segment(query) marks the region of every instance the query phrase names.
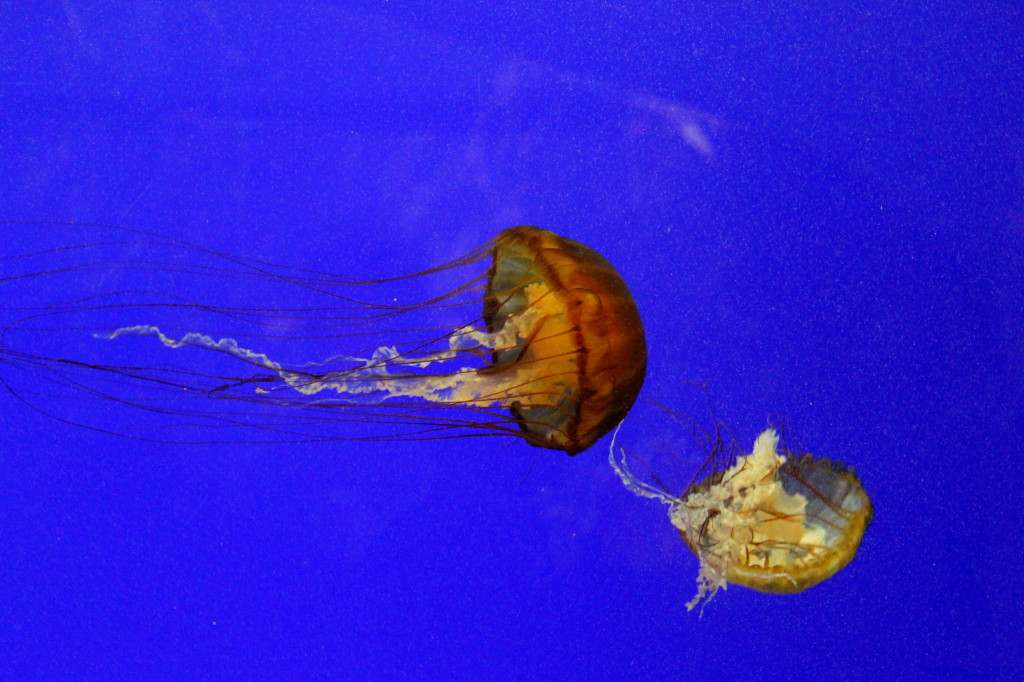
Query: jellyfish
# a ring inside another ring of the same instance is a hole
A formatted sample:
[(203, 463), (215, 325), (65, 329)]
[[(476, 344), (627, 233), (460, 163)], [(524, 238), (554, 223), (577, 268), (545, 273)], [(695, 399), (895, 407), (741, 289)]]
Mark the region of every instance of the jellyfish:
[(719, 430), (706, 463), (696, 479), (677, 496), (633, 474), (621, 449), (616, 454), (614, 438), (608, 459), (627, 488), (639, 496), (656, 499), (669, 506), (669, 519), (700, 563), (696, 594), (687, 605), (688, 610), (708, 602), (719, 589), (734, 583), (766, 593), (787, 594), (801, 592), (828, 579), (849, 564), (857, 552), (873, 512), (871, 501), (855, 473), (840, 463), (780, 448), (778, 431), (769, 427), (758, 436), (749, 455), (734, 455), (734, 444), (725, 449)]
[[(95, 409), (79, 418), (54, 415), (63, 420), (144, 440), (168, 440), (167, 427), (188, 426), (208, 434), (197, 442), (217, 442), (238, 429), (262, 431), (266, 440), (300, 441), (345, 439), (348, 435), (324, 428), (325, 423), (365, 422), (406, 427), (392, 438), (426, 439), (487, 435), (515, 435), (534, 446), (577, 454), (587, 449), (625, 417), (644, 382), (647, 352), (643, 326), (635, 301), (622, 277), (604, 257), (587, 246), (538, 227), (522, 226), (505, 229), (487, 244), (442, 266), (405, 276), (360, 281), (223, 254), (157, 235), (97, 242), (69, 249), (43, 251), (12, 261), (21, 264), (43, 262), (0, 278), (0, 282), (32, 284), (69, 274), (129, 270), (141, 280), (60, 303), (44, 302), (4, 328), (0, 343), (0, 366), (23, 372), (20, 391), (5, 375), (3, 380), (17, 396), (49, 415), (53, 398), (110, 401), (157, 417), (156, 432), (118, 423), (95, 423)], [(217, 279), (217, 291), (231, 286), (260, 299), (276, 299), (282, 286), (339, 304), (316, 307), (228, 304), (194, 298), (162, 280)], [(87, 358), (67, 356), (66, 349), (44, 352), (57, 334), (89, 332), (94, 342), (125, 343), (130, 337), (148, 337), (183, 357), (157, 354), (152, 346), (146, 358), (111, 361), (109, 346), (99, 358), (91, 348)], [(314, 337), (362, 344), (310, 363), (280, 359)], [(368, 300), (362, 294), (405, 281), (405, 289), (423, 279), (424, 298), (408, 304), (389, 296)], [(453, 274), (486, 262), (487, 268), (449, 286)]]

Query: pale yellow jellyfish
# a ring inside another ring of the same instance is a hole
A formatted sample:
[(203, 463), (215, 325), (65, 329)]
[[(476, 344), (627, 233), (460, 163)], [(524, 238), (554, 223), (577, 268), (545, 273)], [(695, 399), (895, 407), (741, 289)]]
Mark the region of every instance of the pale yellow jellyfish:
[[(697, 595), (687, 604), (688, 610), (712, 598), (718, 589), (734, 583), (767, 593), (785, 594), (800, 592), (833, 576), (854, 558), (872, 516), (872, 504), (855, 473), (839, 463), (780, 450), (778, 433), (771, 427), (759, 435), (750, 454), (735, 457), (733, 461), (713, 466), (711, 474), (687, 487), (678, 497), (633, 475), (621, 450), (617, 456), (613, 442), (609, 461), (628, 489), (641, 496), (657, 499), (668, 505), (671, 521), (700, 562)], [(719, 438), (708, 461), (715, 462), (723, 453)]]

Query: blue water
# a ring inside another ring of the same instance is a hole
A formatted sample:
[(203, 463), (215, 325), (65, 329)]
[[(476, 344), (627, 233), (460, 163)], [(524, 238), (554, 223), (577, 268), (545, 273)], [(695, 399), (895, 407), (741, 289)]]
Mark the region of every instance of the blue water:
[[(694, 412), (705, 382), (716, 414), (745, 445), (780, 415), (805, 448), (856, 468), (875, 504), (875, 519), (854, 562), (830, 581), (796, 596), (768, 596), (737, 587), (719, 593), (700, 617), (684, 609), (694, 592), (697, 565), (657, 503), (630, 495), (607, 464), (607, 439), (574, 459), (511, 439), (293, 444), (171, 445), (130, 440), (58, 422), (0, 394), (0, 676), (4, 679), (709, 679), (1011, 679), (1024, 675), (1020, 643), (1021, 397), (1024, 386), (1024, 105), (1021, 12), (994, 5), (830, 3), (810, 10), (711, 3), (632, 9), (619, 4), (453, 3), (438, 11), (416, 2), (85, 3), (5, 8), (0, 53), (0, 215), (1, 227), (3, 258), (91, 240), (90, 221), (148, 230), (224, 252), (363, 279), (421, 270), (466, 253), (512, 224), (536, 224), (590, 245), (615, 264), (634, 292), (651, 344), (647, 384), (622, 436), (634, 451), (671, 428), (659, 406)], [(158, 274), (115, 268), (75, 272), (50, 289), (0, 281), (2, 308), (68, 300), (81, 290), (161, 287)], [(275, 305), (226, 277), (189, 295)], [(114, 402), (93, 399), (72, 408), (117, 431), (126, 417)], [(286, 350), (296, 362), (344, 351), (299, 339)], [(701, 449), (680, 437), (678, 466), (697, 470)]]

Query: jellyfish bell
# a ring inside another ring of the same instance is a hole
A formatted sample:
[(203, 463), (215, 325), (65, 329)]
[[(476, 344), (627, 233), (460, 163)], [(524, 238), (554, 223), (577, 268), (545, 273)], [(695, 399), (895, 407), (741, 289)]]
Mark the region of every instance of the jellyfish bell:
[[(4, 328), (0, 343), (0, 373), (11, 390), (41, 411), (53, 414), (53, 398), (113, 401), (156, 419), (157, 432), (136, 430), (129, 422), (96, 422), (96, 409), (68, 421), (135, 438), (192, 442), (171, 432), (186, 425), (200, 442), (242, 439), (309, 441), (352, 438), (338, 423), (368, 422), (402, 428), (380, 438), (425, 439), (487, 435), (517, 435), (532, 445), (577, 454), (589, 447), (626, 416), (644, 380), (647, 344), (635, 302), (620, 275), (598, 252), (536, 226), (509, 228), (478, 249), (442, 266), (400, 277), (360, 281), (223, 254), (152, 234), (36, 253), (5, 261), (12, 271), (0, 276), (0, 282), (52, 291), (69, 289), (62, 277), (81, 282), (86, 273), (116, 271), (142, 281), (79, 294), (71, 301), (41, 300)], [(326, 359), (302, 362), (283, 360), (314, 340), (339, 343)], [(390, 289), (429, 279), (425, 296), (410, 303), (396, 301)], [(95, 346), (76, 358), (60, 345), (72, 335), (89, 338)], [(156, 338), (164, 348), (156, 348), (117, 350), (132, 337)], [(284, 306), (277, 301), (298, 294), (316, 298), (317, 305)], [(186, 296), (173, 281), (198, 281), (213, 283)], [(448, 288), (434, 290), (467, 269), (473, 271)], [(15, 369), (20, 372), (20, 389), (12, 378)]]
[(496, 238), (491, 269), (484, 297), (484, 318), (490, 333), (504, 339), (493, 345), (493, 363), (479, 373), (499, 385), (490, 395), (502, 395), (530, 443), (575, 454), (589, 447), (625, 417), (641, 388), (646, 370), (646, 340), (637, 308), (624, 280), (604, 257), (588, 247), (550, 232), (530, 227), (509, 228)]
[(749, 455), (733, 455), (734, 442), (727, 445), (717, 437), (706, 468), (677, 496), (632, 474), (622, 450), (616, 455), (614, 441), (609, 460), (627, 488), (641, 496), (656, 499), (668, 505), (670, 520), (700, 563), (697, 594), (686, 606), (691, 609), (710, 600), (719, 589), (733, 583), (767, 593), (790, 594), (803, 591), (835, 575), (854, 558), (873, 513), (872, 504), (854, 471), (837, 462), (807, 454), (797, 454), (780, 447), (777, 430), (770, 428), (759, 434)]
[(872, 505), (857, 476), (842, 464), (804, 454), (800, 456), (778, 450), (779, 436), (773, 428), (760, 433), (750, 455), (736, 457), (736, 462), (726, 470), (718, 471), (688, 487), (670, 513), (672, 521), (701, 562), (701, 597), (730, 582), (768, 593), (797, 593), (824, 581), (846, 566), (854, 558), (872, 516)]

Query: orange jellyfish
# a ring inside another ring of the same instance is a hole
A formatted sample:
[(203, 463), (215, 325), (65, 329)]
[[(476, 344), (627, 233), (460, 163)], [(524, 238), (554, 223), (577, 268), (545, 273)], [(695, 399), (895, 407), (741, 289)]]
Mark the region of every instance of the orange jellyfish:
[(687, 605), (688, 610), (711, 599), (718, 589), (733, 583), (767, 593), (786, 594), (801, 592), (835, 575), (854, 558), (873, 515), (872, 504), (855, 473), (839, 463), (807, 454), (796, 454), (779, 447), (779, 435), (772, 427), (759, 434), (749, 455), (736, 455), (733, 444), (726, 453), (719, 433), (703, 471), (710, 468), (710, 473), (687, 487), (678, 497), (633, 475), (621, 450), (617, 456), (613, 442), (609, 460), (627, 488), (639, 496), (654, 498), (668, 505), (670, 519), (700, 563), (697, 594)]
[[(637, 306), (621, 276), (604, 257), (584, 245), (533, 226), (508, 228), (480, 249), (443, 266), (408, 276), (359, 282), (222, 254), (151, 234), (128, 250), (147, 253), (146, 259), (112, 261), (145, 272), (146, 282), (161, 274), (177, 277), (212, 277), (246, 286), (285, 285), (342, 302), (343, 306), (327, 309), (233, 306), (186, 298), (176, 292), (154, 295), (152, 289), (123, 288), (40, 308), (5, 327), (0, 346), (0, 365), (24, 370), (30, 377), (29, 388), (16, 394), (44, 412), (48, 402), (36, 399), (43, 379), (53, 382), (63, 396), (76, 391), (88, 398), (111, 400), (161, 418), (158, 428), (185, 424), (205, 430), (197, 442), (220, 442), (218, 434), (243, 428), (267, 431), (269, 440), (329, 440), (348, 436), (321, 430), (325, 422), (371, 422), (406, 426), (397, 438), (437, 438), (487, 434), (516, 434), (532, 445), (577, 454), (591, 446), (625, 417), (642, 386), (646, 365), (646, 341)], [(91, 329), (98, 339), (153, 337), (170, 349), (191, 349), (188, 358), (157, 354), (150, 343), (146, 362), (109, 362), (39, 353), (35, 340), (58, 318), (61, 331)], [(346, 340), (395, 336), (383, 343), (311, 363), (282, 362), (278, 329), (287, 329), (291, 338), (322, 333), (332, 324)], [(391, 283), (443, 275), (487, 261), (488, 270), (413, 304), (357, 300), (348, 294)], [(111, 246), (103, 243), (75, 248), (81, 262), (70, 268), (47, 266), (3, 280), (29, 280), (110, 267), (104, 256), (82, 257), (79, 252)], [(435, 321), (475, 304), (473, 319), (452, 323)], [(107, 424), (92, 427), (149, 440), (149, 433)], [(205, 350), (216, 368), (200, 369), (192, 361)], [(259, 411), (268, 404), (288, 409), (284, 414)], [(189, 327), (188, 315), (205, 320), (202, 327)], [(216, 406), (197, 404), (196, 396), (219, 401)], [(121, 323), (96, 329), (98, 318)], [(137, 318), (163, 314), (170, 323)], [(159, 249), (173, 252), (161, 259), (148, 253)]]

